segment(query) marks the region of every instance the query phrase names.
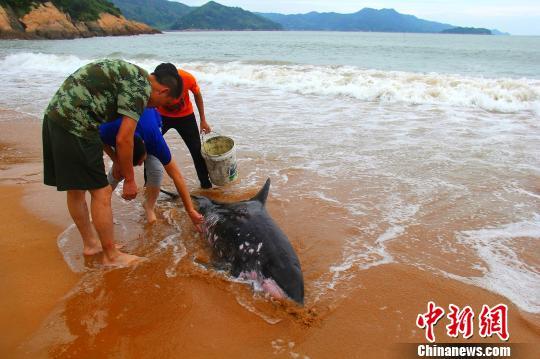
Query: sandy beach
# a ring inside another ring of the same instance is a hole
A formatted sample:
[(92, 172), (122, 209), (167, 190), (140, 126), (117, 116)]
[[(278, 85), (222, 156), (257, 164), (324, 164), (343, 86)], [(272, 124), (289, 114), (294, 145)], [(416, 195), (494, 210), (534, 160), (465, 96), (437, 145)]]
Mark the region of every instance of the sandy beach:
[[(0, 226), (0, 286), (3, 290), (0, 303), (0, 356), (7, 358), (37, 357), (202, 358), (218, 357), (265, 358), (391, 358), (414, 357), (404, 343), (426, 343), (424, 332), (415, 325), (417, 315), (426, 311), (428, 300), (446, 309), (450, 303), (460, 306), (470, 305), (479, 314), (483, 305), (507, 304), (510, 336), (508, 343), (521, 343), (514, 347), (513, 359), (540, 357), (540, 317), (520, 310), (507, 299), (491, 292), (403, 264), (383, 264), (359, 272), (343, 296), (339, 287), (328, 293), (334, 300), (307, 303), (303, 309), (290, 304), (276, 303), (257, 296), (245, 285), (231, 282), (211, 271), (197, 269), (189, 259), (177, 262), (174, 276), (161, 275), (170, 263), (160, 257), (152, 258), (134, 268), (107, 270), (99, 267), (99, 258), (91, 259), (85, 272), (74, 273), (57, 246), (57, 236), (72, 224), (64, 204), (65, 196), (41, 184), (40, 120), (10, 111), (2, 111), (0, 126), (0, 213), (2, 220)], [(185, 229), (186, 258), (197, 258), (204, 262), (205, 250), (191, 229)], [(443, 323), (436, 327), (437, 342), (502, 343), (497, 337), (480, 338), (477, 333), (469, 340), (448, 338)], [(133, 233), (168, 233), (174, 230), (165, 220), (152, 227), (139, 226)], [(280, 202), (269, 199), (269, 210), (281, 225), (287, 220), (280, 212)], [(302, 262), (302, 251), (298, 252), (309, 282), (309, 262)], [(177, 214), (181, 225), (189, 226), (180, 209)], [(144, 246), (153, 247), (151, 241)]]

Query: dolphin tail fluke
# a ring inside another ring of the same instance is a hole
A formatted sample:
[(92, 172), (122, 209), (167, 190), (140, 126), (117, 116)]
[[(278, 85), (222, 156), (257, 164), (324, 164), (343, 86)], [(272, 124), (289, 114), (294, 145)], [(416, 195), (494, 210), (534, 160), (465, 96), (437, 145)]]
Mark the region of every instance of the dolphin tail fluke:
[(160, 192), (161, 192), (173, 198), (174, 199), (175, 199), (179, 197), (179, 194), (168, 191), (160, 188)]
[(258, 193), (258, 194), (251, 198), (251, 201), (258, 201), (265, 205), (269, 193), (270, 185), (270, 178), (268, 178), (265, 183), (263, 187)]

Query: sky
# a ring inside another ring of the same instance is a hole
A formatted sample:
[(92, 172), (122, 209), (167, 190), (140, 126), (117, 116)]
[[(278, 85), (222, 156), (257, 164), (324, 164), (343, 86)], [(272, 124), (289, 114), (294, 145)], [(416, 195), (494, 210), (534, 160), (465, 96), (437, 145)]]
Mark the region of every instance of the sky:
[[(377, 9), (392, 8), (403, 14), (413, 15), (423, 19), (451, 24), (457, 26), (479, 27), (498, 30), (516, 35), (540, 35), (540, 0), (433, 0), (429, 1), (421, 0), (392, 0), (372, 1), (350, 0), (214, 0), (223, 5), (240, 7), (248, 11), (261, 12), (275, 12), (285, 14), (306, 13), (311, 11), (326, 12), (351, 13), (358, 11), (365, 7)], [(173, 0), (191, 6), (198, 6), (204, 4), (210, 0)]]

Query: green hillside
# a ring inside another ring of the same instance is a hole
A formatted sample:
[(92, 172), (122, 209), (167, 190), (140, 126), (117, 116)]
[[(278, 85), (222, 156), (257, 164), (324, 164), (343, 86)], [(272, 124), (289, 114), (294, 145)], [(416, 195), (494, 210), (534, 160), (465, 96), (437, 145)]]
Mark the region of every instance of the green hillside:
[(207, 30), (281, 30), (281, 25), (269, 20), (237, 7), (230, 7), (224, 6), (213, 1), (211, 1), (206, 4), (192, 11), (181, 18), (171, 29), (180, 30), (192, 29)]
[(164, 30), (169, 29), (174, 25), (179, 22), (181, 18), (192, 10), (192, 8), (184, 4), (172, 1), (162, 0), (111, 0), (122, 12), (126, 18), (142, 22), (159, 29)]
[(120, 10), (110, 2), (106, 0), (0, 0), (0, 5), (9, 5), (19, 17), (27, 13), (31, 10), (32, 6), (50, 1), (57, 7), (70, 15), (72, 19), (79, 21), (93, 21), (98, 19), (101, 12), (110, 13), (116, 15), (121, 15)]
[(378, 9), (365, 8), (357, 12), (349, 14), (312, 12), (305, 14), (286, 15), (273, 13), (260, 13), (259, 15), (281, 24), (285, 30), (336, 31), (365, 31), (388, 32), (438, 32), (452, 27), (452, 25), (424, 20), (411, 15), (401, 14), (392, 9)]
[(454, 27), (454, 28), (442, 30), (441, 33), (450, 34), (465, 34), (484, 35), (492, 35), (492, 31), (488, 29), (483, 28), (463, 27)]

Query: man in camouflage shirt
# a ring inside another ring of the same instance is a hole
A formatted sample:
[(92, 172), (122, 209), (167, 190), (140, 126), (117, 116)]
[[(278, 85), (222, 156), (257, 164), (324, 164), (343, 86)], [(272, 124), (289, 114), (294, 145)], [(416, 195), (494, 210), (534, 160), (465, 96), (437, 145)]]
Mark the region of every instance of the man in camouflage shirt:
[[(119, 117), (123, 117), (116, 140), (116, 155), (121, 174), (125, 178), (122, 197), (127, 200), (135, 199), (137, 192), (137, 186), (135, 181), (132, 161), (134, 132), (140, 116), (145, 108), (170, 105), (182, 94), (182, 80), (164, 72), (155, 72), (149, 75), (146, 71), (135, 65), (121, 60), (99, 60), (82, 67), (67, 78), (53, 97), (44, 115), (43, 130), (44, 179), (46, 185), (56, 186), (58, 191), (67, 191), (67, 203), (68, 209), (83, 239), (85, 255), (92, 255), (104, 250), (103, 263), (110, 265), (126, 265), (139, 257), (120, 252), (117, 248), (114, 241), (111, 202), (112, 191), (106, 177), (103, 159), (103, 145), (100, 139), (98, 128), (101, 123), (113, 121)], [(91, 193), (91, 209), (93, 225), (90, 219), (85, 197), (86, 190)], [(197, 212), (188, 213), (195, 225), (202, 223), (202, 216)]]

